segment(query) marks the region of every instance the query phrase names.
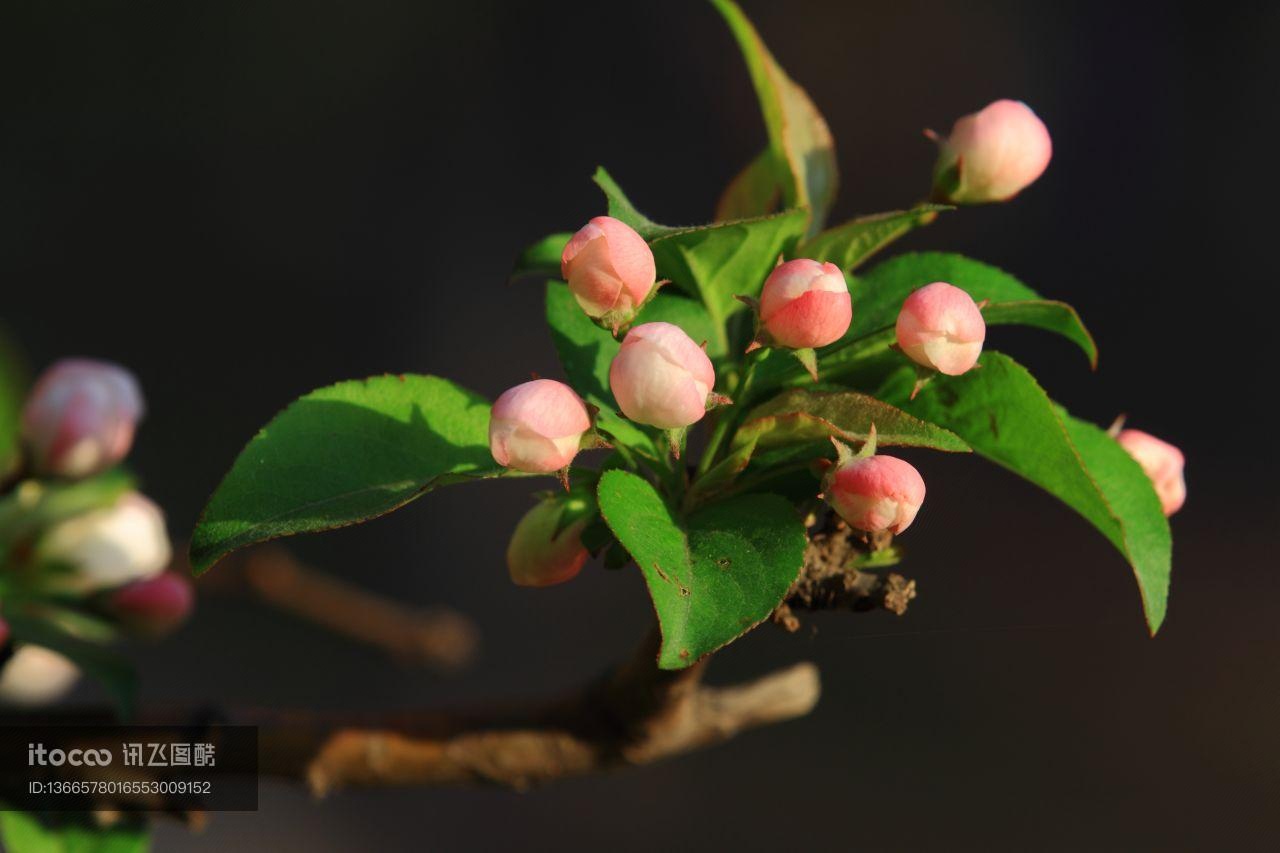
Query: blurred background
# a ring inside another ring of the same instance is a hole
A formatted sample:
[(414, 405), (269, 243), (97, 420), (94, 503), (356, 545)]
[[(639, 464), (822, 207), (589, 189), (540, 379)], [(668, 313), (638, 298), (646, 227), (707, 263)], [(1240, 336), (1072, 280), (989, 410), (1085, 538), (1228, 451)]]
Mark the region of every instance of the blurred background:
[[(1070, 409), (1106, 425), (1118, 413), (1187, 451), (1190, 501), (1176, 519), (1171, 613), (1158, 639), (1147, 638), (1129, 569), (1099, 534), (1055, 500), (979, 459), (913, 453), (930, 486), (929, 503), (904, 543), (921, 595), (907, 614), (829, 614), (792, 636), (765, 626), (717, 657), (711, 680), (744, 679), (801, 658), (820, 663), (825, 695), (812, 716), (662, 765), (518, 794), (495, 790), (360, 790), (315, 803), (298, 787), (263, 782), (259, 813), (217, 814), (202, 834), (162, 827), (157, 850), (647, 850), (656, 849), (1074, 850), (1275, 849), (1280, 843), (1280, 573), (1276, 573), (1277, 461), (1264, 432), (1276, 314), (1275, 267), (1278, 4), (743, 1), (775, 55), (827, 115), (838, 145), (843, 188), (832, 220), (909, 205), (927, 192), (934, 149), (921, 135), (1002, 96), (1028, 101), (1051, 128), (1056, 154), (1046, 175), (1013, 203), (950, 213), (900, 246), (961, 251), (1009, 270), (1047, 296), (1073, 302), (1098, 338), (1103, 358), (1095, 375), (1069, 343), (1037, 332), (994, 329), (988, 345), (1013, 353)], [(336, 380), (402, 370), (444, 374), (491, 397), (534, 371), (558, 376), (537, 282), (506, 283), (513, 257), (529, 242), (604, 211), (590, 172), (605, 164), (644, 212), (662, 223), (706, 222), (720, 189), (765, 142), (756, 101), (734, 43), (710, 5), (674, 0), (638, 4), (309, 2), (222, 3), (19, 1), (0, 9), (0, 312), (37, 369), (66, 354), (114, 358), (139, 373), (151, 407), (131, 460), (180, 540), (245, 440), (296, 395)], [(520, 481), (449, 488), (373, 524), (289, 543), (308, 562), (404, 601), (456, 606), (483, 629), (482, 660), (452, 679), (407, 667), (250, 601), (211, 598), (167, 645), (141, 650), (145, 701), (358, 709), (446, 705), (557, 693), (628, 654), (652, 617), (639, 575), (588, 569), (573, 583), (543, 591), (513, 587), (502, 563), (507, 534), (530, 500)]]

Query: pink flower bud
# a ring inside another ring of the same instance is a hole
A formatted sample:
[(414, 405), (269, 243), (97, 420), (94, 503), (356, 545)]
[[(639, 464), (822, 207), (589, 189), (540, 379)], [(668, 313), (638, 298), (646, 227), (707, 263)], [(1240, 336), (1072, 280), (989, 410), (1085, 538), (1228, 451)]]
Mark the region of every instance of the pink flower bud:
[(578, 452), (583, 434), (591, 428), (591, 417), (583, 401), (570, 387), (559, 381), (538, 379), (515, 386), (503, 393), (492, 406), (489, 430), (490, 447), (494, 459), (503, 466), (530, 473), (552, 473), (569, 465)]
[(155, 577), (130, 584), (115, 591), (108, 599), (107, 607), (125, 627), (137, 633), (149, 636), (159, 636), (169, 632), (184, 621), (193, 607), (194, 597), (190, 583), (175, 572), (165, 572)]
[(36, 706), (53, 702), (67, 693), (79, 678), (80, 671), (74, 663), (60, 653), (41, 646), (25, 644), (18, 647), (0, 671), (0, 701), (8, 704), (26, 706)]
[(1124, 429), (1116, 436), (1117, 441), (1140, 465), (1152, 482), (1166, 516), (1176, 513), (1184, 504), (1186, 497), (1186, 486), (1184, 476), (1184, 456), (1178, 448), (1144, 432), (1133, 429)]
[(903, 352), (915, 362), (948, 375), (960, 375), (972, 368), (980, 355), (985, 337), (985, 322), (980, 310), (968, 293), (945, 282), (935, 282), (916, 290), (905, 300), (896, 322), (897, 343)]
[(26, 403), (22, 417), (22, 433), (31, 455), (32, 466), (39, 473), (78, 478), (88, 476), (110, 467), (125, 457), (131, 445), (137, 422), (143, 414), (143, 399), (136, 379), (126, 369), (110, 363), (79, 359), (65, 359), (48, 368), (36, 383)]
[(851, 298), (843, 273), (837, 265), (806, 259), (796, 259), (777, 266), (765, 281), (760, 302), (760, 321), (775, 343), (792, 348), (816, 348), (835, 342), (848, 330), (852, 316)]
[(536, 587), (555, 585), (570, 580), (578, 574), (589, 556), (579, 537), (591, 518), (588, 514), (557, 531), (566, 508), (565, 504), (557, 500), (544, 500), (535, 505), (517, 524), (507, 550), (507, 562), (511, 578), (516, 585)]
[(40, 543), (38, 553), (41, 560), (64, 568), (67, 572), (53, 574), (50, 583), (60, 591), (82, 594), (115, 587), (155, 576), (165, 569), (171, 558), (171, 549), (162, 512), (152, 501), (134, 491), (121, 497), (114, 505), (88, 512), (61, 522), (47, 532)]
[(961, 204), (974, 204), (1008, 200), (1033, 182), (1045, 171), (1052, 155), (1052, 144), (1046, 127), (1030, 108), (1021, 102), (1006, 99), (994, 102), (980, 111), (960, 118), (954, 125), (951, 134), (944, 142), (934, 175), (935, 193), (941, 200)]
[(714, 369), (704, 350), (677, 326), (662, 321), (636, 326), (629, 331), (610, 367), (610, 386), (623, 414), (633, 421), (666, 429), (676, 429), (699, 421), (706, 413), (707, 399), (715, 383)]
[(656, 277), (655, 259), (647, 243), (635, 230), (619, 220), (606, 216), (597, 216), (576, 233), (566, 245), (562, 255), (562, 274), (575, 298), (586, 313), (595, 319), (612, 315), (623, 321), (630, 319), (652, 290)]
[(843, 519), (854, 528), (867, 532), (890, 531), (895, 534), (905, 531), (914, 520), (925, 496), (925, 484), (917, 469), (906, 461), (890, 456), (875, 455), (847, 460), (828, 474), (825, 489), (825, 498)]
[(0, 649), (3, 649), (8, 643), (11, 634), (11, 630), (6, 620), (0, 617)]

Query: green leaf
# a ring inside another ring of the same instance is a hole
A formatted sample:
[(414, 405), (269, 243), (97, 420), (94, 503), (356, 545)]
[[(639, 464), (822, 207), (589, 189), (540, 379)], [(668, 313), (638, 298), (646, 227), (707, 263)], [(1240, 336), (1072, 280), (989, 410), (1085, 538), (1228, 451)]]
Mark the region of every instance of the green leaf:
[(874, 397), (853, 391), (817, 392), (804, 389), (793, 389), (754, 409), (734, 436), (732, 447), (750, 444), (763, 448), (835, 437), (847, 442), (865, 442), (874, 423), (878, 445), (915, 446), (953, 452), (969, 452), (968, 444), (949, 430), (919, 419)]
[(981, 367), (958, 377), (939, 376), (926, 385), (913, 402), (907, 399), (915, 374), (905, 369), (884, 389), (885, 396), (915, 415), (953, 430), (979, 453), (1049, 491), (1091, 522), (1128, 560), (1136, 576), (1150, 630), (1154, 634), (1164, 619), (1171, 563), (1171, 541), (1168, 526), (1151, 483), (1132, 459), (1100, 430), (1071, 418), (1065, 419), (1028, 371), (1010, 358), (998, 352), (983, 353)]
[(603, 167), (598, 167), (592, 179), (606, 195), (608, 211), (608, 215), (628, 225), (648, 241), (682, 229), (659, 224), (649, 219), (638, 211), (620, 187)]
[(909, 210), (887, 212), (859, 217), (824, 231), (801, 243), (793, 253), (798, 257), (834, 263), (848, 274), (873, 255), (917, 227), (931, 223), (940, 211), (955, 209), (950, 206), (924, 203)]
[(746, 307), (735, 299), (736, 295), (758, 296), (765, 280), (779, 258), (802, 232), (806, 215), (800, 209), (767, 217), (680, 230), (655, 239), (651, 244), (660, 278), (667, 278), (689, 292), (700, 297), (711, 317), (716, 333), (712, 339), (717, 347), (725, 348), (729, 346), (725, 326), (728, 317)]
[(39, 617), (38, 613), (31, 610), (9, 608), (5, 615), (16, 641), (47, 647), (67, 657), (89, 676), (100, 684), (110, 697), (123, 721), (132, 718), (136, 704), (137, 676), (132, 664), (114, 649), (95, 644), (69, 634)]
[(784, 206), (809, 209), (812, 213), (807, 233), (819, 232), (834, 200), (838, 182), (838, 172), (833, 140), (826, 122), (805, 91), (792, 81), (770, 53), (756, 30), (733, 0), (711, 0), (728, 24), (743, 55), (762, 110), (771, 149), (778, 162), (787, 164), (791, 179), (783, 182)]
[(559, 276), (561, 272), (561, 258), (566, 245), (574, 235), (568, 232), (550, 234), (525, 249), (517, 259), (511, 274), (512, 279), (524, 276)]
[(7, 810), (0, 812), (0, 838), (3, 842), (3, 849), (12, 853), (146, 853), (150, 848), (149, 831), (144, 823), (126, 822), (107, 827), (97, 825), (92, 814), (85, 813), (62, 813), (47, 815), (44, 822), (34, 814), (20, 811)]
[(787, 501), (773, 494), (750, 495), (707, 506), (681, 523), (649, 482), (629, 472), (614, 470), (601, 476), (598, 493), (601, 512), (620, 543), (630, 552), (644, 574), (664, 636), (658, 662), (663, 669), (682, 669), (742, 635), (767, 617), (785, 595), (801, 570), (807, 541), (804, 527)]
[(1057, 333), (1075, 343), (1088, 357), (1092, 367), (1097, 368), (1098, 354), (1096, 344), (1073, 307), (1064, 302), (1051, 300), (1029, 300), (1031, 301), (994, 302), (983, 308), (983, 315), (987, 325), (1017, 325), (1030, 326)]
[(358, 523), (391, 512), (439, 485), (502, 474), (488, 447), (489, 401), (439, 377), (404, 374), (343, 382), (308, 393), (281, 412), (249, 442), (209, 501), (191, 539), (191, 561), (197, 574), (206, 570), (227, 553), (247, 545), (297, 533), (321, 531)]
[[(954, 253), (905, 253), (877, 266), (864, 276), (854, 280), (851, 287), (855, 308), (853, 321), (845, 340), (856, 338), (893, 325), (904, 300), (919, 287), (937, 281), (947, 282), (966, 291), (977, 301), (987, 300), (991, 303), (983, 311), (988, 324), (1014, 323), (1034, 326), (1063, 335), (1080, 347), (1095, 366), (1097, 358), (1096, 345), (1074, 309), (1064, 303), (1045, 301), (1033, 290), (1009, 274), (992, 266)], [(1004, 303), (1018, 303), (1009, 307)]]
[(720, 222), (764, 216), (776, 212), (782, 204), (783, 184), (779, 177), (779, 168), (772, 148), (767, 148), (738, 173), (726, 188), (717, 203), (715, 218)]
[(0, 478), (7, 476), (20, 465), (20, 417), (27, 390), (27, 372), (25, 362), (18, 347), (13, 343), (6, 328), (0, 326)]

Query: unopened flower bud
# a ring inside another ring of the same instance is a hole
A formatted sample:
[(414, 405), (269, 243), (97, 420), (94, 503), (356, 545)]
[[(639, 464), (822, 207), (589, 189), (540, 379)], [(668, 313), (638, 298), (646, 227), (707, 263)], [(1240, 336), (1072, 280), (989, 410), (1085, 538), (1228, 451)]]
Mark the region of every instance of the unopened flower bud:
[(52, 575), (51, 586), (65, 592), (86, 593), (115, 587), (152, 577), (163, 571), (170, 561), (171, 549), (162, 512), (154, 503), (139, 493), (131, 492), (121, 497), (114, 505), (90, 511), (62, 522), (48, 531), (39, 546), (39, 558), (67, 571)]
[(623, 414), (633, 421), (665, 429), (678, 429), (695, 423), (705, 415), (708, 397), (715, 383), (714, 369), (704, 350), (677, 326), (662, 321), (636, 326), (629, 331), (610, 367), (610, 386)]
[(761, 324), (774, 343), (795, 349), (820, 347), (838, 341), (848, 329), (853, 315), (848, 285), (840, 268), (831, 263), (821, 263), (808, 259), (796, 259), (777, 266), (764, 282), (759, 308)]
[(915, 362), (948, 375), (960, 375), (972, 368), (980, 355), (985, 337), (986, 325), (980, 310), (968, 293), (945, 282), (935, 282), (916, 290), (905, 300), (896, 322), (897, 343), (903, 352)]
[(1008, 200), (1033, 182), (1045, 171), (1052, 155), (1052, 144), (1046, 127), (1030, 108), (1021, 102), (1006, 99), (994, 102), (980, 111), (963, 117), (956, 121), (949, 137), (941, 141), (941, 153), (934, 172), (934, 194), (938, 200), (958, 204), (975, 204)]
[(1116, 440), (1139, 464), (1150, 479), (1160, 500), (1164, 514), (1169, 517), (1182, 507), (1186, 498), (1186, 486), (1184, 476), (1184, 456), (1177, 447), (1139, 430), (1125, 428), (1116, 436)]
[(591, 428), (591, 418), (585, 403), (570, 387), (560, 381), (537, 379), (516, 386), (503, 393), (492, 406), (489, 428), (490, 449), (495, 460), (505, 467), (531, 473), (553, 473), (568, 466), (577, 454), (584, 434)]
[(194, 602), (193, 590), (190, 583), (176, 572), (168, 571), (148, 579), (129, 584), (111, 593), (106, 605), (108, 610), (129, 630), (147, 636), (158, 636), (168, 633), (182, 623), (190, 613)]
[(629, 321), (654, 288), (656, 276), (655, 261), (650, 247), (634, 229), (619, 220), (606, 216), (597, 216), (576, 233), (566, 245), (562, 255), (562, 274), (578, 303), (590, 317), (611, 321), (616, 326)]
[(515, 528), (507, 550), (507, 563), (512, 581), (518, 585), (536, 587), (549, 586), (570, 580), (580, 572), (589, 555), (581, 540), (581, 535), (591, 516), (586, 515), (560, 528), (562, 517), (568, 508), (565, 503), (558, 500), (543, 500), (525, 514)]
[(79, 669), (68, 658), (57, 652), (41, 646), (25, 644), (18, 647), (0, 671), (0, 702), (16, 705), (35, 706), (46, 704), (59, 699), (69, 691), (79, 677)]
[(127, 455), (144, 408), (142, 395), (136, 380), (128, 370), (110, 363), (80, 359), (65, 359), (48, 368), (37, 381), (25, 405), (22, 416), (22, 434), (30, 454), (33, 469), (39, 473), (78, 478), (88, 476), (114, 465)]
[(870, 532), (890, 531), (895, 534), (901, 533), (911, 525), (925, 497), (925, 483), (916, 468), (903, 460), (883, 454), (849, 459), (840, 463), (828, 473), (824, 488), (825, 498), (848, 524), (861, 531)]

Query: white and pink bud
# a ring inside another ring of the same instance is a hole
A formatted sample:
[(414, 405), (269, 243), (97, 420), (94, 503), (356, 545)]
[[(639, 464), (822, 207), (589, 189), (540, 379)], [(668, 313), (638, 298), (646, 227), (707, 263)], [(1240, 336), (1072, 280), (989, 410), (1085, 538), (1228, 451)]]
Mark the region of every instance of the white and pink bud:
[(580, 572), (589, 555), (581, 540), (581, 535), (590, 520), (589, 513), (562, 526), (563, 514), (571, 509), (566, 502), (555, 500), (543, 500), (526, 513), (516, 526), (507, 550), (507, 562), (511, 580), (519, 586), (540, 587), (554, 585), (570, 580)]
[(714, 369), (704, 350), (677, 326), (662, 321), (636, 326), (628, 332), (610, 367), (610, 386), (623, 414), (632, 421), (665, 429), (679, 429), (695, 423), (704, 416), (715, 381)]
[(111, 593), (106, 603), (106, 609), (119, 620), (126, 629), (139, 634), (154, 637), (169, 633), (185, 620), (193, 609), (194, 595), (190, 582), (175, 572), (168, 571), (148, 579), (129, 584)]
[(1150, 479), (1160, 500), (1164, 514), (1169, 516), (1177, 512), (1185, 502), (1187, 493), (1184, 475), (1185, 460), (1181, 451), (1175, 446), (1139, 430), (1125, 428), (1116, 436), (1116, 440), (1139, 464)]
[(917, 469), (905, 461), (892, 456), (872, 455), (844, 459), (828, 472), (824, 484), (824, 498), (852, 528), (871, 533), (886, 531), (898, 534), (906, 530), (914, 520), (925, 498), (925, 484)]
[(986, 327), (981, 311), (970, 295), (963, 290), (944, 282), (935, 282), (915, 290), (904, 302), (896, 322), (897, 345), (908, 357), (919, 364), (947, 375), (961, 375), (973, 367), (982, 351)]
[(1008, 200), (1035, 181), (1046, 169), (1052, 155), (1052, 143), (1046, 126), (1025, 103), (1006, 99), (994, 102), (980, 111), (956, 120), (949, 137), (940, 141), (941, 151), (934, 173), (934, 194), (938, 200), (956, 204), (976, 204)]
[(81, 673), (75, 664), (63, 655), (42, 646), (23, 644), (18, 647), (0, 671), (0, 702), (21, 706), (37, 706), (50, 703), (62, 697), (74, 686)]
[(583, 436), (591, 427), (591, 416), (584, 401), (565, 383), (547, 379), (537, 379), (516, 386), (503, 393), (492, 406), (489, 428), (490, 449), (495, 460), (505, 467), (529, 473), (553, 473), (568, 466), (579, 451)]
[(156, 576), (168, 566), (172, 553), (163, 514), (153, 502), (139, 493), (131, 492), (124, 495), (111, 506), (94, 510), (58, 523), (45, 534), (39, 545), (39, 559), (66, 570), (51, 574), (50, 585), (62, 591), (83, 594), (117, 587)]
[(852, 304), (847, 284), (840, 268), (833, 264), (807, 259), (795, 259), (779, 265), (773, 270), (764, 283), (759, 306), (759, 321), (772, 343), (795, 349), (823, 347), (840, 339), (848, 329), (852, 318)]
[(144, 408), (143, 398), (137, 381), (129, 371), (115, 364), (83, 359), (67, 359), (54, 364), (40, 376), (26, 402), (22, 415), (22, 435), (29, 452), (33, 470), (38, 473), (77, 478), (88, 476), (114, 465), (127, 455)]
[(629, 321), (650, 295), (656, 281), (656, 265), (651, 249), (642, 237), (631, 227), (613, 217), (599, 216), (592, 219), (569, 240), (562, 253), (562, 274), (578, 303), (589, 316), (619, 326)]

